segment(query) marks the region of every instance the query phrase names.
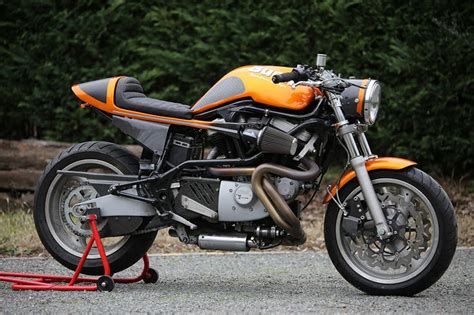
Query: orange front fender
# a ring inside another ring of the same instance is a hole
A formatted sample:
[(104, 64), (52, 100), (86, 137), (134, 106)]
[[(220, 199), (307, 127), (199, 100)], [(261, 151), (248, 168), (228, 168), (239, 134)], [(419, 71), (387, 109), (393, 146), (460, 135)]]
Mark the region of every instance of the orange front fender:
[[(368, 160), (365, 165), (368, 171), (379, 170), (400, 170), (417, 164), (418, 163), (409, 160), (400, 158), (392, 157), (382, 157)], [(330, 193), (327, 193), (323, 201), (324, 204), (329, 202), (331, 199), (331, 194), (333, 197), (336, 193), (336, 189), (341, 189), (345, 185), (351, 180), (356, 177), (354, 170), (347, 170), (342, 176), (339, 185), (333, 184), (330, 187)]]

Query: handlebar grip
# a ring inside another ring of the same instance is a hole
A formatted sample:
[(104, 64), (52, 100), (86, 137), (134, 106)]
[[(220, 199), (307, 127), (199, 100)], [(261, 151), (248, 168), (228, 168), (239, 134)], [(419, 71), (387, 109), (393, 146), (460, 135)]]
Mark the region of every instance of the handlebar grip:
[(301, 78), (300, 74), (296, 71), (292, 71), (287, 73), (277, 74), (272, 77), (272, 82), (276, 84), (282, 82), (297, 81)]

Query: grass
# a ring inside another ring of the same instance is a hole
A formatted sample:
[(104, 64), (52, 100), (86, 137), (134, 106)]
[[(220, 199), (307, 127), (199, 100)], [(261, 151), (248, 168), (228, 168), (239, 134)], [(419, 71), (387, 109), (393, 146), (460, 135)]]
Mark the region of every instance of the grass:
[[(15, 212), (13, 209), (0, 211), (0, 255), (7, 256), (28, 256), (47, 255), (37, 235), (31, 210), (27, 205), (21, 204)], [(456, 210), (456, 214), (458, 223), (459, 246), (474, 246), (474, 192), (472, 189), (472, 182), (468, 183), (451, 179), (441, 179), (439, 181), (448, 193)], [(324, 249), (323, 224), (325, 207), (321, 203), (324, 193), (324, 188), (316, 195), (316, 198), (302, 214), (303, 226), (309, 238), (306, 243), (297, 247), (278, 247), (272, 250), (303, 250), (301, 251)], [(197, 246), (181, 244), (176, 238), (169, 236), (167, 230), (161, 230), (150, 252), (156, 253), (192, 252), (201, 250)]]
[(0, 255), (9, 256), (22, 256), (41, 255), (46, 253), (37, 235), (32, 214), (30, 210), (24, 210), (23, 209), (13, 212), (0, 212)]

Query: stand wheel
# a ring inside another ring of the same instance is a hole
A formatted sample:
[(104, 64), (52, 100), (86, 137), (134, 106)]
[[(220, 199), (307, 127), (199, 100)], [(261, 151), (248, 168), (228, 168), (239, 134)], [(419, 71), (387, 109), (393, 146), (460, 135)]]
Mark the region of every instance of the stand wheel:
[(155, 283), (157, 282), (159, 278), (159, 274), (158, 273), (155, 269), (151, 268), (149, 268), (147, 272), (147, 273), (143, 279), (144, 282), (147, 283)]
[(107, 292), (111, 292), (114, 289), (115, 285), (114, 281), (113, 280), (110, 276), (103, 275), (98, 278), (96, 282), (97, 283), (97, 287), (99, 291)]

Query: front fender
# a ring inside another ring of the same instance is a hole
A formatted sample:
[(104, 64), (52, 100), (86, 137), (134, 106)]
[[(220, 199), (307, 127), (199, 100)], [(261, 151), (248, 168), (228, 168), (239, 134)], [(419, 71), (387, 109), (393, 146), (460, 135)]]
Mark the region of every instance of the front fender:
[[(400, 170), (417, 164), (417, 163), (406, 159), (393, 157), (383, 157), (367, 160), (365, 164), (368, 171), (379, 170)], [(347, 170), (342, 176), (339, 185), (334, 184), (330, 185), (330, 193), (328, 192), (325, 197), (323, 201), (324, 204), (328, 203), (331, 199), (331, 194), (333, 197), (336, 193), (336, 189), (340, 189), (346, 185), (349, 181), (356, 177), (354, 170)]]

